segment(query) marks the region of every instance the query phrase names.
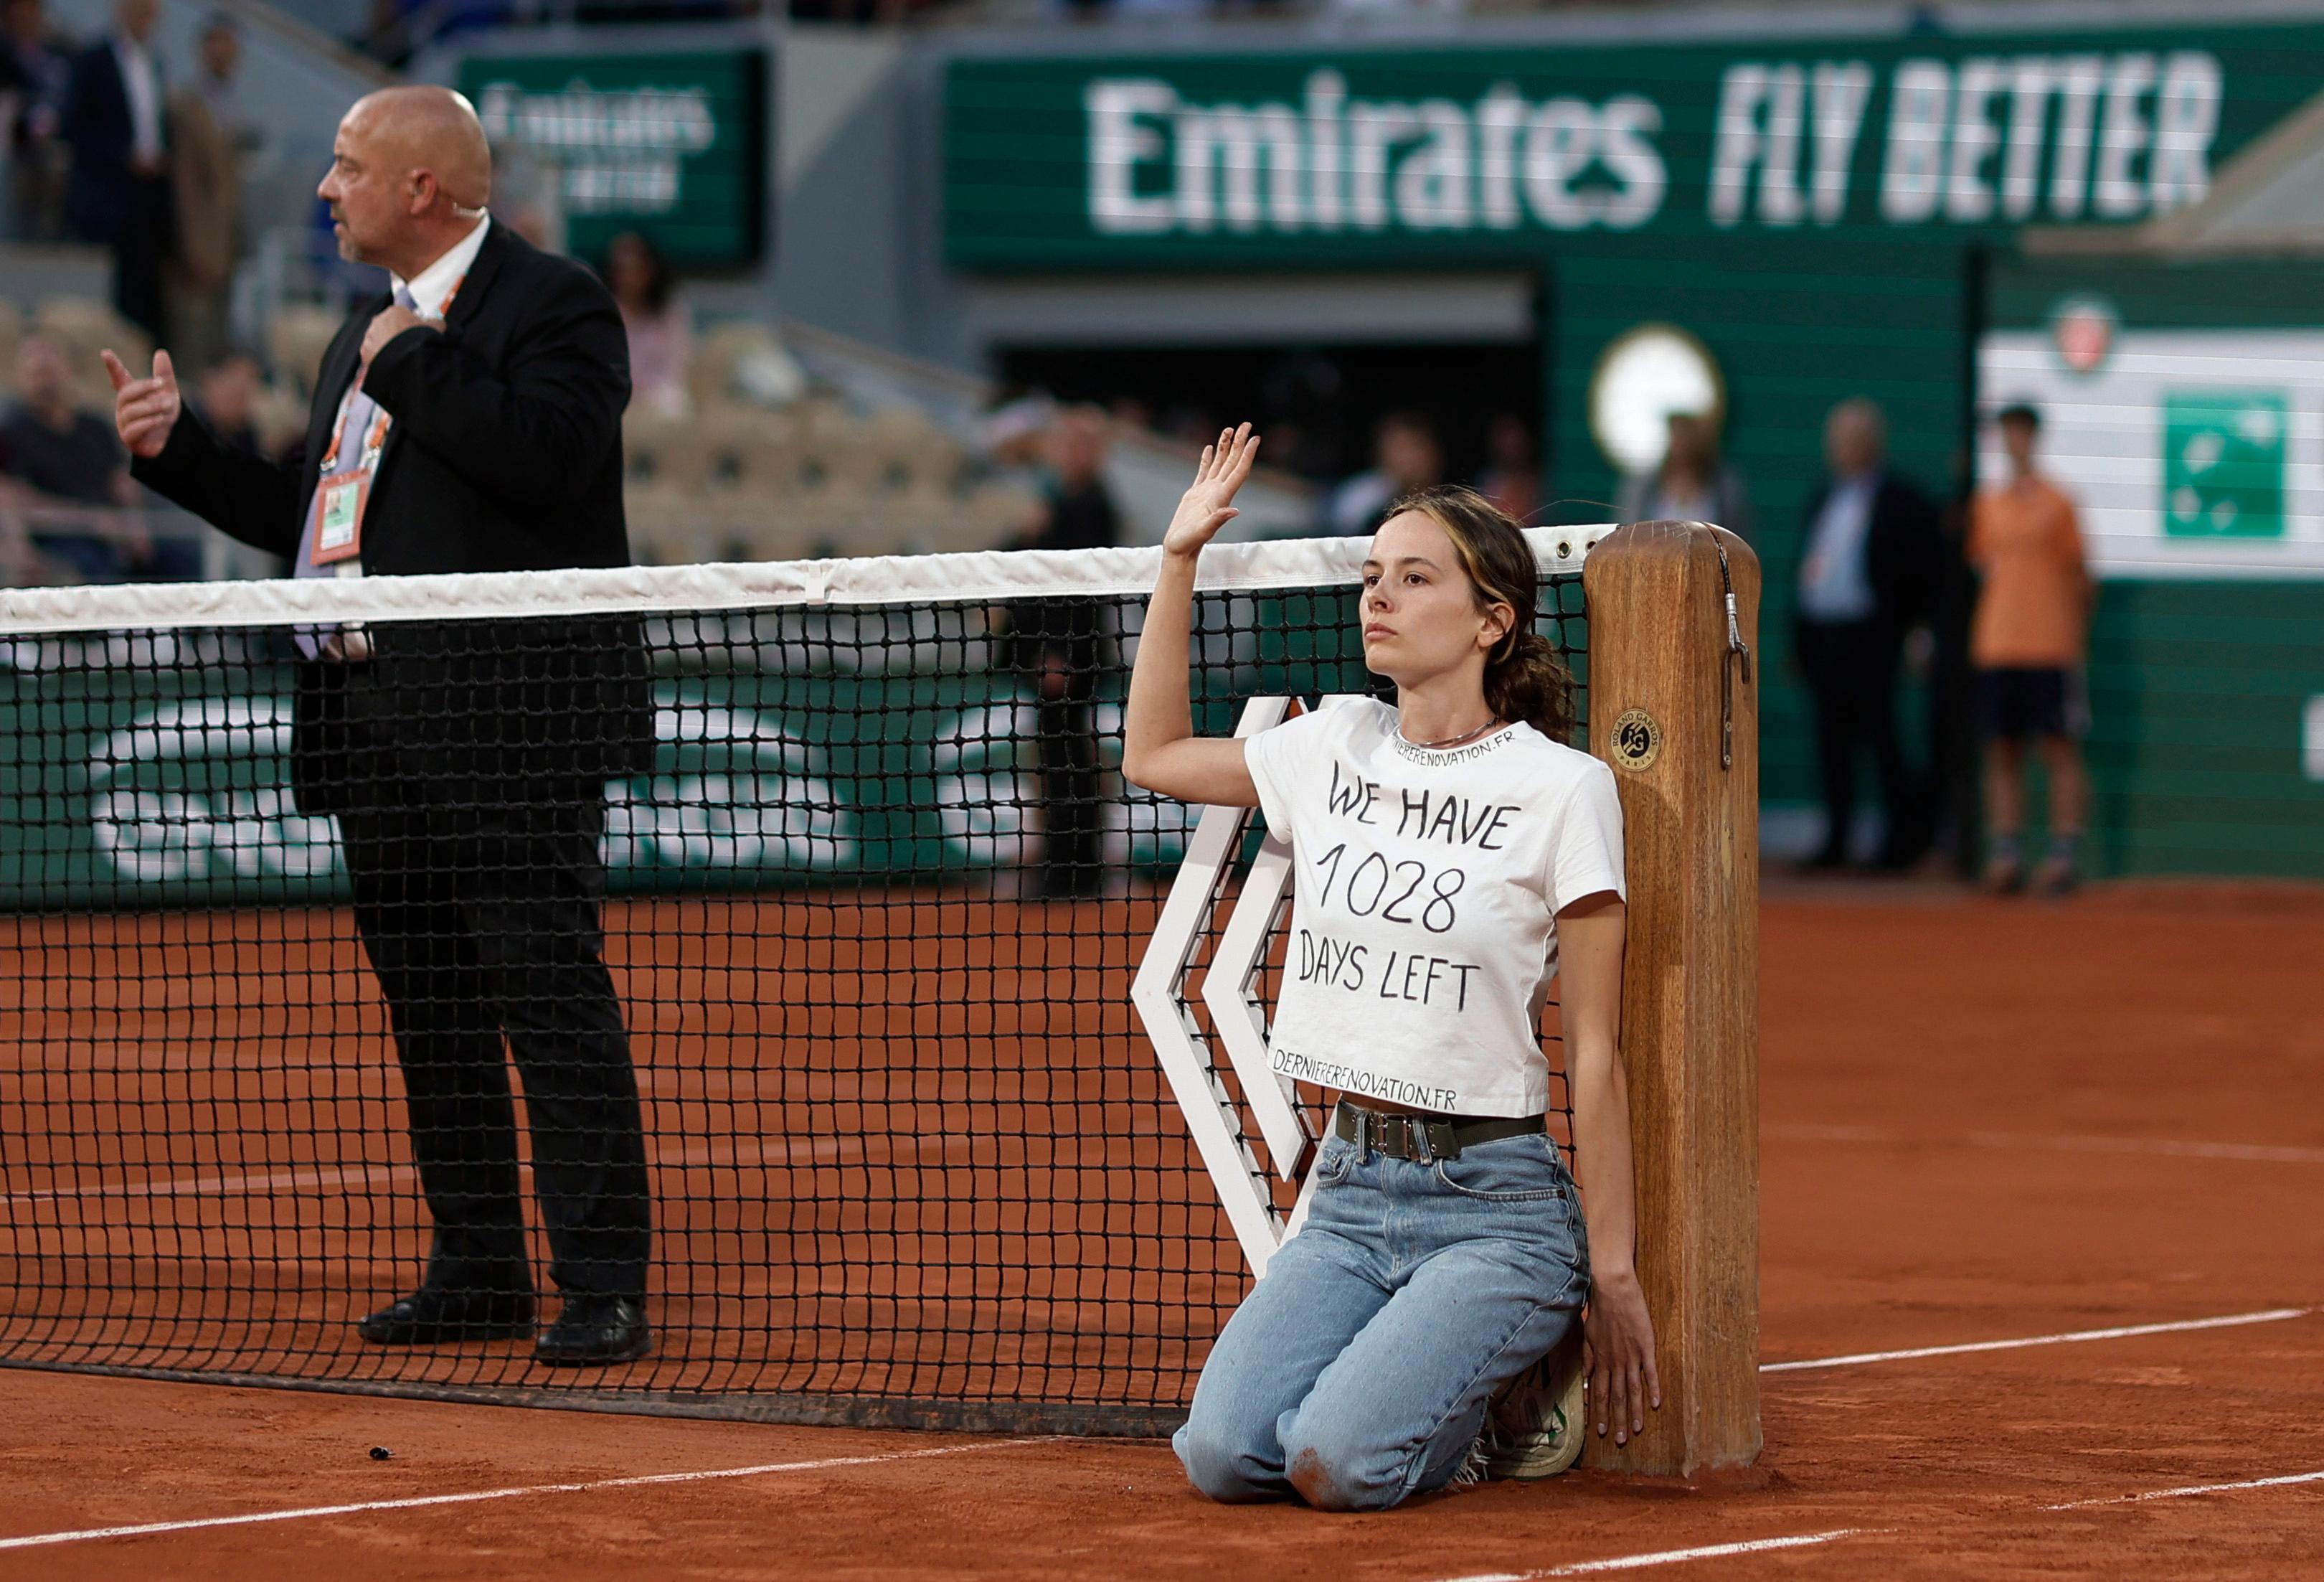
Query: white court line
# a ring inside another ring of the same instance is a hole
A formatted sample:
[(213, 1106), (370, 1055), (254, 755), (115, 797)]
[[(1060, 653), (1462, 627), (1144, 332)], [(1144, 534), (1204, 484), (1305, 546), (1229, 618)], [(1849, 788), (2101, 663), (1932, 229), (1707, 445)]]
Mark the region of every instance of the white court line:
[[(1817, 1546), (1856, 1536), (1871, 1536), (1893, 1531), (1886, 1528), (1844, 1528), (1812, 1533), (1643, 1553), (1567, 1564), (1523, 1572), (1483, 1573), (1449, 1579), (1445, 1582), (1538, 1582), (1545, 1579), (1646, 1568), (1705, 1559)], [(2054, 1512), (2120, 1505), (2203, 1494), (2324, 1482), (2324, 1469), (2302, 1473), (2229, 1483), (2193, 1485), (2047, 1505), (2041, 1509)]]
[[(1691, 1561), (1816, 1546), (1856, 1536), (1870, 1536), (1894, 1531), (1881, 1528), (1844, 1528), (1820, 1532), (1636, 1554), (1567, 1564), (1523, 1572), (1483, 1573), (1449, 1579), (1445, 1582), (1538, 1582), (1544, 1579), (1645, 1568)], [(2130, 1494), (2050, 1504), (2040, 1509), (2056, 1512), (2116, 1506), (2203, 1494), (2324, 1483), (2324, 1469), (2308, 1472), (2227, 1483), (2181, 1486)]]
[(1813, 1370), (1939, 1356), (1991, 1352), (2061, 1344), (2078, 1343), (2277, 1322), (2307, 1316), (2313, 1309), (2282, 1308), (2235, 1315), (1862, 1354), (1762, 1364), (1759, 1370), (1763, 1374)]
[(1862, 1126), (1800, 1124), (1764, 1127), (1762, 1137), (1775, 1141), (1847, 1143), (1941, 1148), (1968, 1146), (2006, 1150), (2034, 1149), (2060, 1152), (2178, 1157), (2279, 1163), (2324, 1164), (2324, 1148), (2298, 1146), (2065, 1134), (2032, 1134), (1982, 1132), (1941, 1136)]
[(1866, 1533), (1886, 1531), (1878, 1529), (1845, 1528), (1819, 1532), (1650, 1552), (1568, 1564), (1529, 1571), (1480, 1574), (1446, 1580), (1450, 1582), (1532, 1582), (1540, 1579), (1644, 1568), (1692, 1561), (1816, 1546)]
[(2049, 1511), (2066, 1511), (2137, 1503), (2204, 1494), (2324, 1482), (2324, 1469), (2234, 1482), (2173, 1487), (2131, 1494), (2054, 1503), (2043, 1508)]
[(951, 1456), (1043, 1442), (1034, 1439), (1016, 1439), (880, 1454), (537, 1485), (530, 1485), (177, 1521), (0, 1538), (0, 1550), (380, 1512), (448, 1506), (540, 1495), (744, 1478)]

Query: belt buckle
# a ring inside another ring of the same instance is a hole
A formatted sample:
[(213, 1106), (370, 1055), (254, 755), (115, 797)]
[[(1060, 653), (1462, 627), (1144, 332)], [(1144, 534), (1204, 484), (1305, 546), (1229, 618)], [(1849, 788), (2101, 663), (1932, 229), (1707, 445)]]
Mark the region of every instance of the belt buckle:
[(1432, 1122), (1418, 1124), (1426, 1140), (1432, 1161), (1457, 1159), (1461, 1152), (1455, 1124), (1450, 1121)]
[(1401, 1160), (1420, 1160), (1420, 1151), (1425, 1143), (1417, 1132), (1413, 1132), (1413, 1117), (1409, 1115), (1388, 1115), (1385, 1119), (1397, 1129), (1397, 1156)]

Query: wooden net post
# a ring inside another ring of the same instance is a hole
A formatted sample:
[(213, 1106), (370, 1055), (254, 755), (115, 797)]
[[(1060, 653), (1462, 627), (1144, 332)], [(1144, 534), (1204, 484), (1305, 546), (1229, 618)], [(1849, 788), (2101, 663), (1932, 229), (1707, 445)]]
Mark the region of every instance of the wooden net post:
[(1591, 549), (1583, 573), (1589, 615), (1588, 708), (1591, 751), (1614, 766), (1625, 817), (1628, 902), (1621, 1035), (1636, 1156), (1638, 1270), (1656, 1329), (1664, 1406), (1626, 1448), (1589, 1434), (1589, 1463), (1607, 1469), (1677, 1476), (1750, 1464), (1759, 1451), (1757, 1228), (1757, 559), (1736, 536), (1702, 524), (1659, 522), (1622, 526)]

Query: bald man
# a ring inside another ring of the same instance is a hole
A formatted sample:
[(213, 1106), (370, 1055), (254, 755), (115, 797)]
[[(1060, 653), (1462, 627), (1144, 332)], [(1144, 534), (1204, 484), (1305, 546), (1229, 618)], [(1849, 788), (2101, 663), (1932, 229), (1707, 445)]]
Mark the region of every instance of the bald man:
[(1936, 510), (1920, 491), (1887, 466), (1886, 418), (1877, 404), (1861, 397), (1842, 401), (1828, 413), (1824, 440), (1830, 479), (1810, 504), (1794, 612), (1794, 651), (1813, 703), (1821, 788), (1826, 812), (1824, 840), (1808, 865), (1831, 872), (1851, 865), (1858, 757), (1868, 750), (1877, 769), (1885, 811), (1885, 830), (1877, 862), (1882, 869), (1906, 869), (1923, 855), (1931, 842), (1926, 794), (1903, 757), (1895, 724), (1895, 690), (1906, 632), (1925, 620), (1938, 587), (1941, 537)]
[[(602, 957), (599, 910), (605, 781), (644, 770), (651, 755), (651, 698), (640, 625), (631, 618), (575, 617), (299, 629), (292, 785), (302, 811), (337, 818), (357, 930), (390, 1012), (420, 1184), (434, 1222), (430, 1256), (418, 1289), (361, 1320), (361, 1337), (377, 1346), (429, 1346), (535, 1337), (508, 1057), (523, 1077), (534, 1174), (561, 1311), (533, 1345), (540, 1362), (593, 1366), (646, 1355), (650, 1204), (640, 1107), (621, 1006)], [(290, 560), (295, 576), (329, 578), (627, 565), (619, 425), (629, 393), (625, 333), (614, 301), (586, 269), (538, 251), (490, 217), (490, 149), (467, 101), (438, 88), (374, 92), (346, 115), (321, 187), (345, 256), (385, 268), (392, 290), (356, 308), (323, 357), (302, 459), (279, 467), (223, 445), (181, 398), (166, 351), (142, 379), (105, 354), (134, 476), (240, 539)]]

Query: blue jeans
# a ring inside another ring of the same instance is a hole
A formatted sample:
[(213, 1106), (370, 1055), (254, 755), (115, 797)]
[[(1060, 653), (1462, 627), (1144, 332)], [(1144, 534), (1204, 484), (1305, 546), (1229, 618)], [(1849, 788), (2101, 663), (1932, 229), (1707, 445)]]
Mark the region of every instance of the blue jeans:
[(1425, 1162), (1398, 1159), (1333, 1138), (1323, 1145), (1309, 1216), (1225, 1327), (1203, 1370), (1187, 1421), (1173, 1445), (1194, 1485), (1217, 1501), (1245, 1502), (1298, 1496), (1322, 1510), (1382, 1510), (1453, 1481), (1479, 1435), (1489, 1403), (1501, 1386), (1551, 1350), (1575, 1322), (1588, 1288), (1586, 1236), (1572, 1180), (1553, 1141), (1539, 1133), (1475, 1145), (1452, 1160)]

